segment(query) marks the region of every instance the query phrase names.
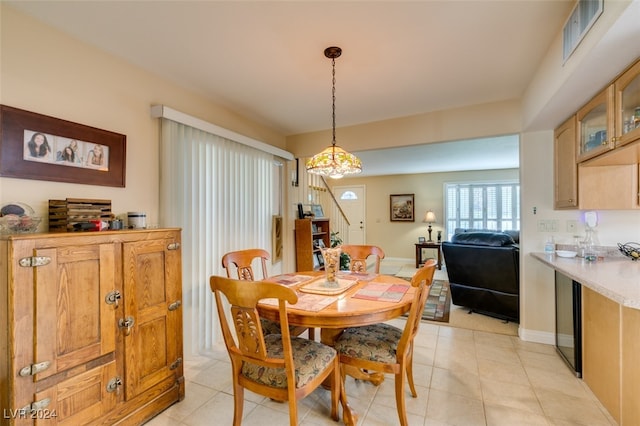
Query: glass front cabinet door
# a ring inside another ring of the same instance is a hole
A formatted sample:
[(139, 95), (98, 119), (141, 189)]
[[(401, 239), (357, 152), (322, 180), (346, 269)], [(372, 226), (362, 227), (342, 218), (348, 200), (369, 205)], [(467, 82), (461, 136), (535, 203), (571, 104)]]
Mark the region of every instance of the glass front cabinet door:
[(578, 162), (585, 161), (611, 149), (615, 148), (615, 144), (610, 140), (613, 136), (614, 124), (613, 112), (614, 90), (613, 85), (610, 85), (578, 111), (577, 115), (578, 145)]
[(619, 113), (616, 118), (616, 146), (621, 146), (636, 140), (640, 139), (640, 62), (637, 62), (617, 79), (614, 84), (615, 90), (615, 109)]

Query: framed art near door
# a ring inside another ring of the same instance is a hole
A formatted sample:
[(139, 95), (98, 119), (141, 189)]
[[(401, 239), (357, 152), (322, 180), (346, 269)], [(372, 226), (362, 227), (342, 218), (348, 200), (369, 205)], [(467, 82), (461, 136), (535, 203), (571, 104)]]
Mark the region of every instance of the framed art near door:
[(415, 222), (414, 207), (414, 194), (392, 194), (390, 197), (390, 221), (411, 222)]
[(0, 176), (28, 179), (118, 187), (125, 187), (126, 151), (126, 139), (125, 135), (96, 128), (3, 105), (0, 105)]

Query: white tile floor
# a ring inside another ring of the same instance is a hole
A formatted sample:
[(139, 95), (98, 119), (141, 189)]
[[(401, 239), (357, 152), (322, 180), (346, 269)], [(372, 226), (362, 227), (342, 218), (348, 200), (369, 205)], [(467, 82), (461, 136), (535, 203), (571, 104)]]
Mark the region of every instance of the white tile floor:
[[(414, 361), (414, 374), (419, 398), (412, 398), (406, 387), (407, 414), (411, 425), (511, 426), (530, 425), (608, 425), (616, 424), (585, 384), (574, 376), (556, 353), (553, 346), (521, 341), (518, 337), (456, 328), (423, 322), (415, 342)], [(179, 425), (189, 426), (208, 425), (232, 425), (233, 403), (229, 359), (223, 344), (208, 353), (194, 357), (185, 361), (186, 399), (168, 408), (146, 424), (150, 426)], [(399, 425), (395, 405), (393, 376), (389, 375), (379, 387), (347, 378), (346, 389), (349, 401), (359, 416), (358, 425), (375, 426)], [(280, 404), (245, 390), (244, 416), (243, 425), (288, 425), (288, 404)], [(299, 425), (333, 425), (337, 423), (329, 418), (328, 391), (320, 389), (299, 403)], [(398, 319), (390, 322), (403, 328), (404, 320)]]

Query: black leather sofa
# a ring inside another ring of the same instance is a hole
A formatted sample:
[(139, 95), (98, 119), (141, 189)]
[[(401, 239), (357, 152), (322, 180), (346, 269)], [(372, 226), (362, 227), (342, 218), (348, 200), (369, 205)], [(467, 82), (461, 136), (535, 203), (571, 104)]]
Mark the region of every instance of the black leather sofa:
[(449, 280), (451, 295), (453, 304), (470, 308), (473, 311), (509, 321), (519, 322), (519, 248), (518, 244), (519, 236), (517, 231), (501, 232), (470, 231), (455, 233), (450, 242), (442, 242), (442, 249)]

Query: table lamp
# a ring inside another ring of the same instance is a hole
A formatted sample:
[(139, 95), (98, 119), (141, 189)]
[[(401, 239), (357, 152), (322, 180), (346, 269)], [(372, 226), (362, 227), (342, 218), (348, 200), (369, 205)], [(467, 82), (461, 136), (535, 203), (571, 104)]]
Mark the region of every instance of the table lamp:
[(434, 213), (430, 210), (426, 212), (423, 222), (429, 224), (428, 227), (428, 233), (429, 237), (428, 238), (428, 242), (433, 242), (432, 237), (432, 223), (436, 222), (436, 217)]

